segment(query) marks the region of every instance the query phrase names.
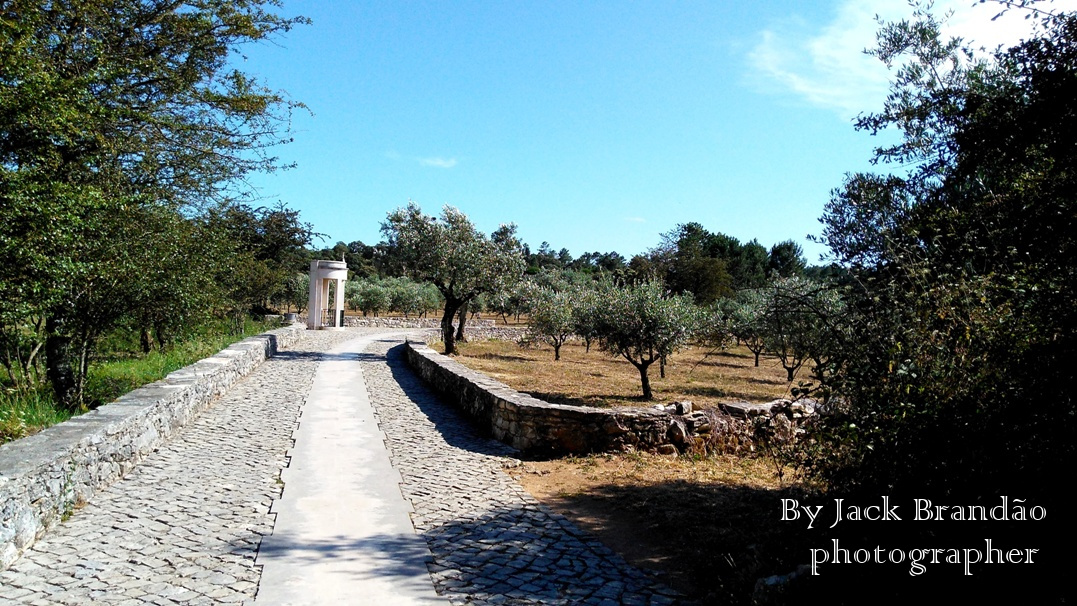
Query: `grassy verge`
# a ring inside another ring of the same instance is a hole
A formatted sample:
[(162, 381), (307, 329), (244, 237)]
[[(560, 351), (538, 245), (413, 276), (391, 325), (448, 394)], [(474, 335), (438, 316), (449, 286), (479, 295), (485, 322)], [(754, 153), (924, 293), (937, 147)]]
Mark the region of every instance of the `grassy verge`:
[[(86, 398), (92, 408), (107, 403), (132, 390), (162, 378), (171, 372), (214, 354), (233, 343), (275, 327), (261, 322), (247, 321), (242, 334), (230, 334), (226, 324), (202, 326), (164, 351), (155, 351), (145, 354), (137, 351), (137, 342), (129, 334), (115, 334), (103, 341), (99, 357), (91, 364), (86, 386)], [(27, 436), (72, 417), (71, 412), (58, 408), (48, 385), (42, 385), (30, 393), (0, 392), (0, 443)]]

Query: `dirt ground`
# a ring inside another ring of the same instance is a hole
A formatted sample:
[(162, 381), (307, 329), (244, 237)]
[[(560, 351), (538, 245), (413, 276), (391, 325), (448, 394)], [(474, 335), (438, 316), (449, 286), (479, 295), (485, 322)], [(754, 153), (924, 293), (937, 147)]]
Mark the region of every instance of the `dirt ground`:
[(776, 523), (780, 515), (780, 499), (801, 492), (779, 484), (772, 468), (762, 459), (727, 456), (692, 458), (640, 453), (632, 453), (525, 462), (522, 466), (509, 470), (533, 496), (594, 534), (633, 565), (650, 570), (682, 592), (704, 604), (749, 604), (758, 578), (794, 571), (803, 550), (797, 548), (792, 528)]

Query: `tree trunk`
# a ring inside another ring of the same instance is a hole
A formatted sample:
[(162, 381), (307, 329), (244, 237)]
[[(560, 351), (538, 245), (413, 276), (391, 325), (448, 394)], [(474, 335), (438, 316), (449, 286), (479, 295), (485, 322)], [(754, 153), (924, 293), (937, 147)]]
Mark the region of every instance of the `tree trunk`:
[(153, 340), (150, 333), (150, 329), (147, 327), (143, 327), (140, 332), (140, 344), (143, 354), (147, 354), (151, 352), (153, 345)]
[(757, 367), (759, 366), (759, 359), (760, 353), (761, 352), (757, 351), (752, 353), (754, 353), (754, 366)]
[(648, 373), (649, 363), (645, 364), (634, 364), (640, 373), (642, 390), (643, 390), (643, 400), (648, 401), (653, 400), (653, 393), (650, 385)]
[(445, 351), (445, 355), (451, 355), (455, 353), (454, 328), (452, 321), (460, 304), (455, 302), (451, 302), (447, 300), (445, 306), (444, 313), (441, 322), (441, 326)]
[(660, 378), (666, 378), (666, 359), (664, 355), (660, 360)]
[(459, 307), (458, 318), (458, 324), (455, 336), (455, 339), (460, 342), (467, 342), (465, 334), (465, 326), (468, 314), (468, 302), (464, 301)]
[(73, 340), (70, 336), (63, 334), (64, 329), (63, 321), (55, 317), (49, 317), (46, 322), (46, 374), (55, 394), (58, 406), (68, 410), (76, 410), (79, 406), (77, 384), (73, 365), (76, 356), (72, 350)]
[(163, 352), (168, 344), (169, 340), (167, 336), (166, 331), (162, 322), (155, 322), (154, 327), (154, 333), (157, 343), (158, 352), (159, 351)]
[(560, 350), (561, 346), (560, 344), (556, 344), (554, 345), (555, 351), (555, 361), (559, 361), (560, 359)]
[(795, 368), (792, 368), (786, 367), (789, 382), (792, 382), (794, 379)]

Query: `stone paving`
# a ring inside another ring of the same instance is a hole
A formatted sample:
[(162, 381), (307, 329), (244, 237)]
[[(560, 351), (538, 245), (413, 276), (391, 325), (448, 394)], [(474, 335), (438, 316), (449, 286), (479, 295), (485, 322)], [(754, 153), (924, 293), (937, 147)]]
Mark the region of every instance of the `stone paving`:
[(499, 442), (480, 438), (456, 410), (441, 403), (406, 367), (397, 342), (385, 340), (374, 343), (362, 358), (363, 372), (393, 463), (403, 478), (402, 492), (413, 503), (415, 529), (427, 540), (434, 558), (430, 567), (436, 590), (453, 604), (503, 605), (553, 604), (560, 605), (634, 606), (681, 604), (676, 593), (631, 566), (594, 538), (540, 504), (502, 470), (515, 451)]
[(317, 367), (317, 352), (356, 336), (358, 331), (336, 332), (312, 332), (291, 348), (259, 366), (171, 441), (149, 456), (123, 479), (93, 497), (90, 503), (44, 537), (0, 577), (0, 604), (178, 604), (197, 605), (240, 603), (255, 596), (260, 572), (253, 562), (262, 536), (271, 532), (273, 521), (268, 509), (281, 492), (279, 478), (302, 405)]
[[(281, 496), (280, 471), (284, 468), (301, 407), (309, 391), (321, 352), (351, 338), (385, 329), (352, 329), (342, 332), (313, 332), (290, 349), (267, 361), (239, 383), (177, 437), (39, 541), (14, 566), (0, 574), (0, 604), (206, 604), (249, 603), (257, 592), (260, 570), (254, 559), (262, 537), (272, 532), (271, 504)], [(682, 604), (676, 593), (629, 565), (598, 541), (534, 500), (502, 468), (514, 453), (509, 447), (477, 436), (471, 426), (453, 409), (439, 402), (404, 365), (397, 338), (377, 340), (360, 358), (364, 378), (393, 462), (403, 479), (401, 490), (414, 507), (413, 521), (418, 534), (426, 540), (434, 559), (428, 564), (436, 591), (455, 605), (523, 605), (534, 604), (620, 606)]]

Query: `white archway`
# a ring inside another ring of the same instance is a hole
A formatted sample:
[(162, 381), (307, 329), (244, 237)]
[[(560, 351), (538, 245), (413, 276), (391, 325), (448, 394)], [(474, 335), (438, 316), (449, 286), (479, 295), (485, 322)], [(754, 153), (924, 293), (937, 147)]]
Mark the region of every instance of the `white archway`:
[[(343, 329), (344, 293), (344, 285), (347, 279), (347, 264), (343, 261), (316, 260), (311, 262), (310, 271), (310, 287), (308, 303), (308, 312), (307, 329), (316, 330), (330, 328)], [(335, 294), (332, 306), (329, 305), (329, 287), (330, 281), (335, 282)]]

